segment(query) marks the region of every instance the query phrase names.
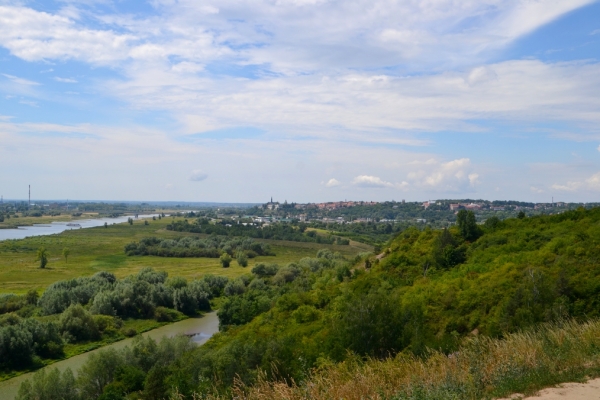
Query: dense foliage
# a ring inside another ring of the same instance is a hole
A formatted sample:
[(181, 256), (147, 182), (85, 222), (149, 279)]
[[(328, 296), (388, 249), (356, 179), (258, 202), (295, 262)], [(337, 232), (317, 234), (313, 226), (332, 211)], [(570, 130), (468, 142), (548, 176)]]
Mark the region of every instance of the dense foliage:
[(246, 257), (251, 258), (261, 255), (273, 255), (268, 244), (257, 242), (249, 238), (231, 238), (220, 236), (212, 235), (208, 238), (186, 237), (167, 239), (162, 239), (154, 237), (142, 239), (138, 242), (132, 242), (125, 246), (125, 253), (130, 256), (139, 255), (149, 255), (165, 257), (206, 257), (217, 258), (226, 253), (231, 256), (243, 253)]
[(123, 330), (123, 320), (129, 318), (154, 319), (161, 322), (171, 321), (184, 315), (194, 315), (201, 311), (210, 311), (210, 299), (221, 297), (229, 282), (227, 278), (208, 275), (199, 280), (188, 281), (182, 277), (167, 278), (167, 273), (145, 268), (136, 275), (119, 280), (111, 273), (100, 272), (92, 276), (57, 282), (50, 286), (39, 299), (34, 291), (23, 296), (7, 295), (0, 297), (0, 326), (0, 370), (19, 369), (38, 364), (41, 359), (62, 357), (65, 343), (77, 343), (95, 341), (105, 337), (119, 337), (131, 335), (128, 330)]
[(151, 339), (138, 336), (134, 340), (132, 345), (119, 352), (113, 349), (103, 350), (90, 355), (80, 370), (76, 380), (70, 368), (61, 373), (56, 369), (52, 370), (47, 373), (43, 370), (35, 374), (31, 382), (27, 380), (20, 388), (17, 400), (32, 400), (45, 399), (52, 400), (125, 399), (124, 395), (131, 392), (144, 391), (144, 399), (166, 399), (172, 385), (165, 378), (180, 366), (179, 361), (195, 347), (187, 338), (182, 336), (171, 339), (164, 338), (158, 343)]
[(187, 232), (256, 238), (261, 239), (282, 240), (328, 244), (349, 245), (349, 240), (339, 237), (318, 235), (313, 231), (306, 231), (306, 225), (302, 224), (280, 223), (268, 225), (248, 223), (246, 224), (235, 223), (234, 221), (224, 220), (219, 223), (212, 223), (208, 218), (197, 218), (191, 224), (187, 219), (175, 221), (167, 226), (168, 230), (183, 232)]

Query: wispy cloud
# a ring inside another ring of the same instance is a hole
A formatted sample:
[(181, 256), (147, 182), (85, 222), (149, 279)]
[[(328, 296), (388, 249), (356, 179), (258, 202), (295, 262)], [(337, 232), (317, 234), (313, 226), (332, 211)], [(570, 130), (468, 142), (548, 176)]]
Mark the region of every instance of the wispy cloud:
[(53, 79), (58, 82), (65, 83), (78, 83), (78, 81), (74, 79), (70, 78), (53, 77), (55, 78)]
[(31, 86), (35, 86), (40, 85), (40, 83), (26, 79), (11, 75), (7, 74), (2, 74), (4, 77), (17, 84), (22, 85)]
[(33, 107), (39, 107), (39, 106), (38, 102), (30, 100), (20, 100), (19, 103), (22, 104), (27, 105)]
[(596, 191), (600, 191), (600, 171), (586, 179), (577, 181), (569, 181), (565, 184), (555, 184), (551, 187), (556, 190), (571, 192), (583, 190)]
[(208, 174), (201, 170), (193, 170), (189, 178), (190, 181), (203, 181), (207, 179), (208, 178)]

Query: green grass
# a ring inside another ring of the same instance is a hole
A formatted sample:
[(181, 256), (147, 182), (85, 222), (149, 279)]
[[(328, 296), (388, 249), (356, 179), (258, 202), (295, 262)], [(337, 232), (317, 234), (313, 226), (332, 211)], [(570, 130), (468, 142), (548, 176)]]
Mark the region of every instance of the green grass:
[[(99, 271), (110, 271), (120, 278), (134, 274), (144, 267), (150, 267), (168, 272), (170, 276), (182, 276), (190, 279), (199, 278), (207, 274), (215, 274), (230, 277), (236, 277), (250, 272), (251, 268), (258, 262), (272, 262), (283, 264), (306, 257), (314, 256), (318, 249), (325, 248), (340, 252), (349, 258), (363, 251), (369, 251), (372, 247), (358, 243), (353, 243), (349, 246), (327, 245), (311, 243), (265, 240), (271, 247), (276, 256), (264, 256), (251, 259), (247, 268), (241, 268), (233, 261), (231, 268), (221, 268), (218, 259), (208, 258), (171, 258), (147, 256), (126, 257), (123, 250), (126, 244), (151, 236), (163, 237), (196, 236), (207, 236), (203, 235), (167, 231), (164, 227), (174, 219), (168, 217), (161, 220), (149, 221), (149, 226), (137, 220), (132, 226), (126, 223), (101, 227), (66, 231), (60, 234), (0, 242), (0, 293), (23, 293), (30, 289), (41, 290), (56, 281), (91, 275)], [(43, 246), (49, 251), (49, 263), (45, 269), (40, 269), (36, 257), (36, 249)], [(70, 249), (70, 255), (67, 263), (61, 254), (64, 248)]]

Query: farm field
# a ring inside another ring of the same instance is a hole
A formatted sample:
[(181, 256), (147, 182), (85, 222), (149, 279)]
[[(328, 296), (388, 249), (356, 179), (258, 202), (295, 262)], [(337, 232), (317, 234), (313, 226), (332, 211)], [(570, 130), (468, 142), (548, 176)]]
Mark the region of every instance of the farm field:
[[(285, 241), (259, 240), (270, 245), (276, 256), (260, 256), (249, 260), (248, 268), (241, 268), (234, 261), (230, 268), (222, 268), (217, 258), (172, 258), (148, 256), (135, 256), (129, 257), (124, 254), (124, 246), (130, 242), (153, 236), (164, 238), (187, 236), (207, 236), (200, 234), (184, 233), (167, 231), (164, 227), (174, 219), (168, 217), (161, 220), (149, 220), (149, 225), (144, 225), (144, 221), (135, 221), (132, 226), (126, 223), (94, 228), (67, 231), (57, 235), (32, 237), (20, 240), (9, 240), (0, 242), (0, 293), (10, 293), (21, 294), (30, 289), (41, 290), (54, 282), (84, 276), (89, 276), (99, 271), (108, 271), (113, 273), (119, 278), (134, 274), (145, 267), (168, 272), (170, 276), (182, 276), (189, 279), (199, 278), (207, 274), (216, 274), (229, 277), (234, 277), (249, 273), (252, 266), (260, 262), (269, 262), (283, 264), (303, 258), (314, 256), (318, 249), (325, 248), (340, 252), (347, 257), (353, 257), (358, 253), (372, 250), (370, 246), (353, 241), (347, 246)], [(39, 247), (45, 247), (49, 255), (49, 261), (46, 269), (40, 269), (35, 257)], [(62, 256), (63, 248), (69, 249), (70, 253), (66, 261)], [(48, 223), (61, 217), (55, 217), (42, 221)]]

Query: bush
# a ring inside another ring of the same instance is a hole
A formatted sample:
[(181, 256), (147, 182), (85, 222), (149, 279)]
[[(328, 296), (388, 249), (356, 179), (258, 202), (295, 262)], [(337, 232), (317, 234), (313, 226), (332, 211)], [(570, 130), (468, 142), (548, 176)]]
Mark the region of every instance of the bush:
[(71, 305), (59, 318), (59, 326), (62, 333), (69, 341), (78, 340), (94, 340), (100, 338), (100, 332), (96, 323), (92, 315), (79, 304)]
[(105, 315), (94, 315), (93, 318), (99, 331), (103, 333), (110, 334), (115, 332), (122, 327), (123, 323), (121, 319)]
[(274, 276), (277, 272), (279, 270), (279, 266), (276, 264), (270, 264), (258, 263), (260, 264), (256, 264), (254, 268), (252, 268), (251, 272), (259, 277), (265, 277)]
[(121, 331), (122, 334), (127, 337), (132, 337), (136, 335), (137, 335), (137, 331), (134, 329), (130, 327), (126, 327), (128, 328), (122, 328)]
[(178, 319), (179, 315), (180, 315), (177, 311), (163, 307), (157, 307), (155, 310), (154, 315), (154, 319), (159, 322), (171, 322), (177, 319)]
[(245, 253), (241, 252), (239, 252), (236, 257), (236, 260), (239, 266), (243, 267), (247, 267), (248, 265), (248, 258)]
[(228, 268), (230, 265), (232, 259), (230, 255), (227, 253), (223, 253), (220, 258), (220, 262), (223, 268)]

